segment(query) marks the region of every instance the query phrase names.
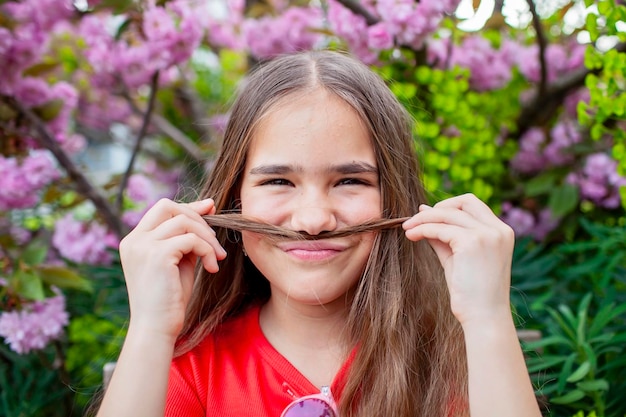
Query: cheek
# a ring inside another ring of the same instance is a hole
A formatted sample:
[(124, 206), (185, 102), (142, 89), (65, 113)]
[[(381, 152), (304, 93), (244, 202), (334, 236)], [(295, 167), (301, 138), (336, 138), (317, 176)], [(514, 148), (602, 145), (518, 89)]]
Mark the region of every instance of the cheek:
[(357, 198), (342, 198), (336, 205), (338, 213), (341, 213), (342, 217), (349, 219), (351, 220), (347, 224), (356, 224), (382, 217), (381, 200), (380, 196), (378, 192), (372, 192), (371, 194), (358, 196)]
[(249, 192), (241, 196), (241, 213), (248, 216), (255, 217), (274, 224), (275, 220), (279, 219), (281, 215), (285, 210), (286, 205), (284, 201), (282, 202), (276, 198), (270, 198), (267, 196), (260, 196), (253, 192)]

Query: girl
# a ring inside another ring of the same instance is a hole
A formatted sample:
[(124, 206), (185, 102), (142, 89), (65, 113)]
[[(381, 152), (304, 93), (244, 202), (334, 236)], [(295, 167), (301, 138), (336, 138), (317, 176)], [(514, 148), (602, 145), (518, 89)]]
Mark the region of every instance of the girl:
[[(509, 305), (510, 270), (514, 233), (473, 195), (455, 197), (429, 207), (418, 176), (409, 117), (382, 80), (357, 60), (335, 52), (311, 52), (277, 58), (254, 71), (234, 104), (217, 162), (199, 201), (184, 205), (165, 200), (156, 204), (119, 246), (128, 289), (131, 317), (126, 340), (98, 416), (320, 416), (487, 416), (528, 417), (540, 415), (518, 342)], [(209, 226), (203, 216), (231, 212), (303, 234), (302, 239), (273, 237), (262, 232)], [(376, 220), (406, 218), (401, 228), (369, 231), (319, 239), (329, 233)]]

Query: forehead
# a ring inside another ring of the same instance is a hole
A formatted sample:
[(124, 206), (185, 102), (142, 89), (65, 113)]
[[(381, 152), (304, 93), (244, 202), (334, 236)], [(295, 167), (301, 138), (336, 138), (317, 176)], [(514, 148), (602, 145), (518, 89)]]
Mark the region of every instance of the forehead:
[(268, 109), (260, 120), (253, 132), (247, 158), (253, 160), (260, 157), (266, 158), (291, 156), (296, 157), (308, 152), (308, 156), (330, 159), (357, 157), (366, 158), (372, 162), (374, 158), (373, 146), (368, 128), (356, 110), (341, 98), (323, 89), (319, 88), (309, 92), (295, 93), (283, 98)]

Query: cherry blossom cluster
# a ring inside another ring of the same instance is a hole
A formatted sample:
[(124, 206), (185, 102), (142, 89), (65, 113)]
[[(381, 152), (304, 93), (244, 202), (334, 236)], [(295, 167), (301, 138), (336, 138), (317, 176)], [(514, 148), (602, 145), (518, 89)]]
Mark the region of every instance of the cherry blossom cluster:
[(520, 147), (518, 152), (511, 161), (511, 166), (517, 171), (524, 174), (535, 174), (551, 167), (561, 166), (573, 162), (574, 158), (571, 152), (571, 147), (575, 144), (579, 143), (582, 139), (579, 126), (575, 122), (570, 119), (564, 119), (552, 127), (547, 134), (543, 128), (534, 127), (525, 132), (520, 139)]
[(135, 227), (148, 209), (154, 205), (160, 198), (172, 198), (178, 193), (178, 185), (180, 172), (176, 170), (166, 171), (161, 170), (153, 163), (147, 163), (143, 168), (142, 172), (134, 174), (130, 177), (126, 191), (127, 196), (132, 200), (134, 207), (123, 212), (122, 220), (128, 227)]
[(395, 45), (400, 45), (418, 49), (423, 48), (427, 40), (438, 28), (446, 13), (452, 13), (461, 1), (455, 0), (440, 1), (436, 0), (423, 0), (419, 2), (408, 0), (380, 0), (376, 2), (362, 2), (363, 6), (374, 16), (378, 19), (377, 23), (368, 26), (364, 17), (353, 13), (336, 0), (329, 0), (328, 5), (328, 20), (332, 31), (346, 41), (351, 51), (366, 63), (376, 63), (379, 51), (391, 48)]
[(509, 202), (502, 203), (502, 210), (501, 219), (506, 223), (514, 230), (516, 237), (532, 236), (537, 242), (542, 240), (559, 225), (559, 219), (555, 218), (549, 208), (542, 209), (537, 215), (527, 209), (515, 206)]
[(64, 327), (68, 324), (69, 316), (65, 308), (65, 298), (59, 292), (56, 296), (28, 303), (19, 310), (6, 311), (0, 312), (0, 335), (13, 351), (19, 354), (26, 354), (32, 351), (45, 348), (51, 341), (59, 339), (63, 334)]
[(112, 257), (108, 249), (117, 247), (116, 238), (102, 225), (96, 222), (87, 222), (76, 220), (71, 213), (56, 221), (52, 241), (52, 245), (60, 254), (64, 258), (76, 263), (83, 263), (91, 265), (95, 265), (110, 264)]
[(610, 209), (615, 209), (619, 207), (621, 201), (619, 191), (621, 187), (626, 187), (626, 177), (619, 175), (617, 171), (617, 161), (605, 153), (595, 153), (586, 157), (583, 168), (577, 172), (573, 172), (568, 175), (567, 180), (570, 183), (578, 186), (581, 198), (591, 202), (596, 205)]
[(21, 158), (0, 156), (0, 211), (4, 211), (14, 209), (22, 209), (34, 207), (39, 201), (39, 194), (41, 190), (53, 181), (60, 177), (60, 173), (57, 168), (55, 163), (48, 151), (40, 150), (31, 150), (27, 156)]

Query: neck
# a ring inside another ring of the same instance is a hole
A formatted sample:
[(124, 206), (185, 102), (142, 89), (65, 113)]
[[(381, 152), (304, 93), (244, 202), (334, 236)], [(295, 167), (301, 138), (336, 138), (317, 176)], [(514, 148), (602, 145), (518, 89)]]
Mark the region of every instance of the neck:
[(292, 344), (318, 350), (345, 345), (345, 338), (346, 334), (345, 323), (348, 312), (347, 303), (343, 300), (327, 305), (302, 305), (294, 303), (286, 299), (279, 299), (272, 297), (263, 307), (261, 313), (261, 326), (267, 334), (277, 336)]
[(334, 305), (295, 305), (287, 300), (278, 300), (273, 297), (262, 307), (260, 318), (260, 324), (265, 336), (275, 349), (291, 362), (296, 368), (316, 386), (329, 385), (345, 360), (352, 347), (347, 345), (345, 322), (348, 311), (345, 302), (342, 306)]

